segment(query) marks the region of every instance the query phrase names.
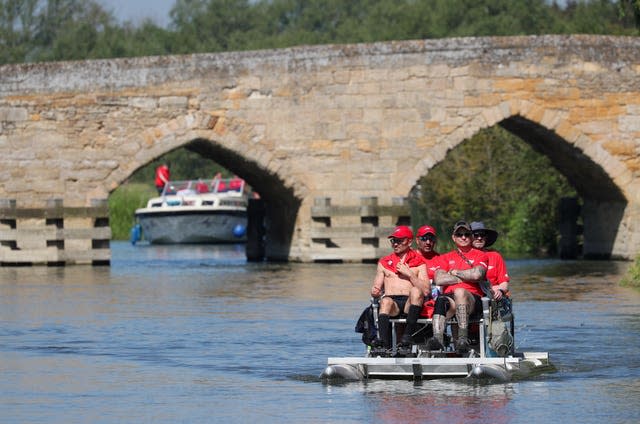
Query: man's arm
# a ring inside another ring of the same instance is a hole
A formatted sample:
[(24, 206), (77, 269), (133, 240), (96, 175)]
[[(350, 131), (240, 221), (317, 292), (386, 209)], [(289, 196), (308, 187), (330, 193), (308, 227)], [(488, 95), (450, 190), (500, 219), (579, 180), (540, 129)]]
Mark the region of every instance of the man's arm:
[(382, 265), (378, 263), (377, 269), (376, 276), (375, 276), (373, 285), (371, 289), (371, 295), (374, 297), (379, 297), (382, 293), (384, 286), (384, 269)]
[(434, 276), (434, 284), (440, 286), (446, 286), (456, 284), (462, 281), (461, 279), (452, 275), (448, 272), (442, 269), (436, 269)]
[(486, 273), (486, 268), (481, 265), (465, 270), (453, 269), (447, 272), (442, 269), (436, 270), (434, 280), (436, 285), (444, 286), (456, 284), (462, 281), (480, 282), (484, 280)]
[(479, 265), (470, 269), (462, 270), (454, 269), (448, 272), (453, 276), (458, 278), (462, 281), (466, 281), (479, 282), (485, 280), (486, 271), (486, 267)]
[(410, 281), (412, 285), (420, 289), (423, 293), (427, 294), (427, 283), (428, 279), (426, 269), (426, 264), (422, 264), (416, 267), (410, 267), (405, 263), (398, 263), (397, 267), (397, 271), (401, 274), (407, 277)]

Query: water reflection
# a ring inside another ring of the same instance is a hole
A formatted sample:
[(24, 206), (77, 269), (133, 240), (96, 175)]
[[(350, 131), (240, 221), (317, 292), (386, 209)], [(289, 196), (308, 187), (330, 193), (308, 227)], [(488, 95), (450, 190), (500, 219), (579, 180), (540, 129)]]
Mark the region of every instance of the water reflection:
[(468, 380), (429, 380), (418, 384), (404, 381), (374, 381), (362, 383), (359, 388), (365, 395), (373, 410), (374, 422), (381, 422), (391, 424), (399, 423), (444, 422), (462, 423), (467, 422), (473, 422), (508, 423), (512, 421), (513, 415), (508, 407), (509, 403), (515, 392), (512, 384), (487, 384), (480, 382)]

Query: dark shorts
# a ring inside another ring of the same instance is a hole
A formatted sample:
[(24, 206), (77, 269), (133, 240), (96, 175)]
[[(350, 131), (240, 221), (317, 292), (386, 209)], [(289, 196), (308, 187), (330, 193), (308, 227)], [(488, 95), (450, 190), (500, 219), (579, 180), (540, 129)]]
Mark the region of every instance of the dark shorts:
[[(403, 295), (392, 295), (388, 296), (389, 297), (398, 305), (400, 311), (399, 316), (404, 316), (406, 315), (405, 310), (406, 303), (408, 302), (409, 298), (409, 296)], [(424, 299), (423, 302), (424, 304)]]
[[(473, 294), (472, 295), (474, 299), (474, 312), (470, 315), (470, 319), (480, 319), (483, 315), (483, 309), (481, 297), (477, 295)], [(445, 296), (452, 299), (452, 301), (454, 297), (452, 293), (448, 293), (450, 294), (446, 294), (442, 295)]]
[(392, 296), (387, 296), (389, 297), (398, 305), (400, 312), (399, 316), (404, 314), (404, 309), (409, 297), (404, 295), (390, 295)]

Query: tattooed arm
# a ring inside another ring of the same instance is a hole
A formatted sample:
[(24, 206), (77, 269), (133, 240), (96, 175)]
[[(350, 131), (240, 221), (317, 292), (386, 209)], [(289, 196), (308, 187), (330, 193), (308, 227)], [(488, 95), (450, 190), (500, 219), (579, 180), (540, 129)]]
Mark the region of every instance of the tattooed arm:
[(462, 281), (483, 281), (487, 270), (482, 266), (477, 266), (470, 269), (465, 270), (453, 269), (447, 272), (441, 269), (436, 270), (434, 281), (436, 285), (444, 286), (456, 284)]

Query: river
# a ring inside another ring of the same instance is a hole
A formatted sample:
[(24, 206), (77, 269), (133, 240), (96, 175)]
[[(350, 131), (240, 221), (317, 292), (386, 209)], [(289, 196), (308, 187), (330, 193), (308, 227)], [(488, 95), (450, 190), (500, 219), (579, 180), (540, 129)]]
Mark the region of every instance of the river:
[(456, 379), (414, 383), (410, 381), (375, 381), (328, 385), (318, 379), (328, 357), (361, 355), (364, 346), (352, 328), (366, 304), (376, 265), (366, 264), (246, 264), (243, 246), (133, 246), (124, 242), (113, 242), (111, 267), (78, 266), (62, 268), (34, 267), (0, 268), (0, 421), (4, 423), (103, 423), (140, 422), (167, 423), (225, 422), (384, 423), (458, 422), (525, 423), (537, 422), (634, 423), (640, 422), (640, 292), (616, 286), (629, 263), (612, 261), (509, 261), (516, 318), (516, 343), (519, 350), (548, 351), (557, 371), (510, 383), (490, 383)]

